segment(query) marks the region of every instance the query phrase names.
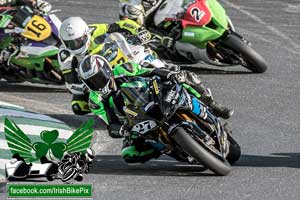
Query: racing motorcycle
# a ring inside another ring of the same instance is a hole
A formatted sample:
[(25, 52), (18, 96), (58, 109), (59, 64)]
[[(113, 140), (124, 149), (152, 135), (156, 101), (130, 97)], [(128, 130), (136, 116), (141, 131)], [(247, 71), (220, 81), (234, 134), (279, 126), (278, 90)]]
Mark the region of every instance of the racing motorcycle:
[[(21, 82), (28, 81), (34, 83), (52, 84), (59, 85), (64, 83), (63, 77), (59, 69), (59, 64), (57, 59), (58, 47), (61, 45), (58, 32), (61, 25), (61, 20), (54, 14), (55, 10), (49, 13), (43, 13), (36, 11), (32, 8), (27, 6), (13, 8), (8, 6), (4, 11), (3, 8), (0, 17), (0, 37), (2, 49), (8, 48), (13, 52), (9, 57), (8, 61), (4, 63), (0, 63), (0, 79), (3, 78), (10, 82)], [(15, 27), (13, 28), (6, 28), (8, 27)], [(19, 45), (13, 45), (15, 44), (21, 44)]]
[(167, 81), (162, 81), (158, 76), (152, 78), (136, 77), (128, 77), (130, 81), (122, 84), (120, 89), (125, 100), (125, 111), (127, 123), (131, 129), (131, 133), (135, 133), (140, 137), (150, 141), (156, 141), (157, 147), (165, 153), (180, 161), (185, 161), (189, 163), (195, 163), (203, 165), (218, 175), (227, 175), (231, 170), (230, 164), (236, 163), (242, 153), (239, 145), (233, 138), (228, 130), (206, 105), (188, 93), (185, 87), (188, 87), (177, 82), (176, 78), (172, 78)]
[(161, 60), (157, 58), (152, 50), (145, 45), (140, 45), (140, 41), (138, 37), (134, 36), (126, 36), (126, 38), (120, 33), (115, 32), (110, 34), (106, 34), (103, 38), (102, 45), (95, 49), (91, 54), (98, 54), (106, 58), (107, 61), (113, 66), (123, 63), (132, 62), (137, 63), (141, 65), (150, 65), (156, 68), (161, 68), (165, 66), (165, 65)]
[[(153, 47), (157, 49), (157, 53), (163, 58), (181, 64), (193, 64), (201, 61), (210, 64), (218, 66), (228, 66), (241, 65), (255, 73), (264, 73), (267, 69), (267, 64), (263, 57), (256, 52), (250, 45), (250, 44), (244, 37), (237, 33), (230, 19), (221, 5), (217, 0), (180, 0), (176, 1), (170, 0), (160, 0), (156, 7), (146, 13), (147, 22), (145, 23), (148, 30), (161, 35), (176, 35), (177, 39), (174, 49), (168, 49), (160, 47), (154, 43)], [(156, 9), (155, 14), (148, 15)]]

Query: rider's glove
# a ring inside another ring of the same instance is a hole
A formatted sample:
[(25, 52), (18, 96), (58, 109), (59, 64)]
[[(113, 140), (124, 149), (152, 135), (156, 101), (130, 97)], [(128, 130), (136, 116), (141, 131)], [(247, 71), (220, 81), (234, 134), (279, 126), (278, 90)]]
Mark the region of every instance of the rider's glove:
[(171, 37), (165, 36), (161, 36), (157, 34), (155, 34), (152, 39), (156, 41), (156, 43), (157, 43), (163, 47), (166, 48), (172, 48), (174, 45), (174, 39)]
[(86, 85), (82, 83), (75, 84), (75, 83), (70, 84), (66, 82), (66, 86), (70, 93), (77, 95), (81, 95), (87, 93), (88, 91), (88, 89)]
[(139, 38), (140, 42), (144, 44), (148, 42), (151, 38), (151, 33), (143, 27), (139, 28), (139, 29), (137, 33), (137, 37)]
[(4, 32), (8, 34), (20, 34), (24, 32), (25, 30), (23, 28), (17, 27), (15, 27), (11, 29), (4, 29)]
[(171, 71), (167, 74), (166, 78), (169, 79), (176, 79), (177, 81), (177, 75), (180, 73), (177, 71)]
[(177, 64), (167, 63), (163, 63), (165, 64), (165, 68), (168, 70), (173, 71), (180, 71), (180, 66), (176, 65)]
[(42, 12), (47, 13), (52, 9), (52, 8), (51, 4), (43, 0), (37, 0), (37, 9)]
[(161, 45), (166, 48), (172, 48), (174, 45), (174, 39), (170, 37), (162, 37), (161, 40)]

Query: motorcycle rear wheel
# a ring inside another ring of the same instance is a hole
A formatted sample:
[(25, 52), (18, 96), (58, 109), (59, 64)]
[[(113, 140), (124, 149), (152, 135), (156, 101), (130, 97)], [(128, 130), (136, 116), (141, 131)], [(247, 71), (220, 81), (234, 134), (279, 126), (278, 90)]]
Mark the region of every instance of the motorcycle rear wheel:
[(194, 140), (183, 128), (179, 127), (175, 130), (173, 137), (175, 141), (182, 149), (184, 151), (206, 167), (212, 171), (216, 174), (222, 176), (228, 175), (231, 171), (231, 167), (229, 163), (225, 160), (224, 161), (214, 156), (212, 152), (210, 152), (199, 143)]
[(255, 73), (264, 73), (267, 69), (268, 67), (266, 62), (265, 59), (252, 48), (238, 36), (234, 34), (229, 34), (222, 42), (222, 46), (224, 46), (224, 47), (232, 50), (240, 56), (245, 62), (245, 64), (241, 64), (245, 67), (251, 71)]

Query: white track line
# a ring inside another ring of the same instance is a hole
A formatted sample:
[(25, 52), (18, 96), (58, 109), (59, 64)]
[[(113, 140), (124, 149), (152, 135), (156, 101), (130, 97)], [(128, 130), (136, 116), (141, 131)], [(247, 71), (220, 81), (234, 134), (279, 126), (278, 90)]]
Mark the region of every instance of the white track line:
[(235, 4), (228, 1), (226, 1), (222, 0), (223, 3), (226, 4), (231, 7), (237, 10), (251, 18), (255, 21), (259, 23), (268, 29), (272, 32), (276, 34), (278, 36), (284, 39), (289, 42), (291, 46), (297, 49), (300, 49), (300, 46), (293, 41), (292, 39), (282, 32), (276, 28), (270, 25), (264, 21), (259, 17), (255, 15), (250, 12), (245, 10), (239, 6)]
[(59, 108), (58, 109), (56, 104), (46, 102), (42, 102), (40, 101), (27, 98), (19, 97), (5, 93), (6, 98), (10, 101), (16, 102), (23, 102), (24, 108), (29, 107), (33, 105), (35, 105), (35, 108), (39, 108), (39, 110), (43, 112), (47, 112), (61, 114), (70, 114), (71, 110), (68, 110)]
[(285, 46), (281, 46), (283, 45), (277, 41), (272, 40), (267, 38), (265, 38), (260, 34), (258, 34), (252, 31), (247, 30), (247, 29), (240, 28), (238, 29), (243, 31), (243, 32), (248, 34), (258, 39), (259, 40), (269, 43), (277, 47), (283, 48), (284, 49), (290, 52), (299, 56), (300, 54), (300, 52), (293, 50)]
[(0, 106), (9, 107), (15, 107), (13, 108), (24, 110), (24, 107), (12, 104), (6, 102), (0, 101)]

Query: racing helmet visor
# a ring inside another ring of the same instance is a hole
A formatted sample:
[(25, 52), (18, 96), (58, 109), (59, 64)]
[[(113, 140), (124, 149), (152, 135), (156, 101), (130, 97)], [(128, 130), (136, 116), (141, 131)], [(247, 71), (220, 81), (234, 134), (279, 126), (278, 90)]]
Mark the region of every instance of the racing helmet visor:
[(88, 42), (89, 38), (87, 34), (86, 34), (81, 37), (76, 39), (70, 40), (65, 40), (63, 41), (66, 47), (67, 48), (71, 50), (77, 50), (85, 46)]
[(97, 73), (87, 79), (83, 79), (84, 83), (92, 90), (94, 91), (98, 91), (102, 90), (109, 84), (112, 77), (112, 75), (110, 67), (107, 62), (104, 62), (100, 64), (100, 61), (96, 59), (96, 64), (99, 70)]

